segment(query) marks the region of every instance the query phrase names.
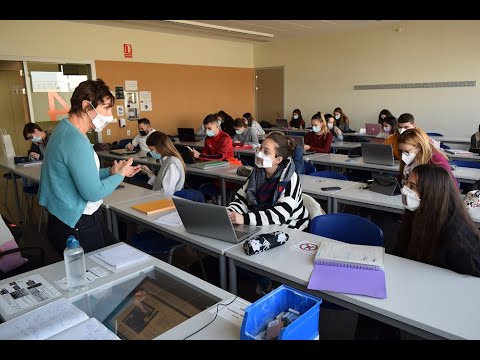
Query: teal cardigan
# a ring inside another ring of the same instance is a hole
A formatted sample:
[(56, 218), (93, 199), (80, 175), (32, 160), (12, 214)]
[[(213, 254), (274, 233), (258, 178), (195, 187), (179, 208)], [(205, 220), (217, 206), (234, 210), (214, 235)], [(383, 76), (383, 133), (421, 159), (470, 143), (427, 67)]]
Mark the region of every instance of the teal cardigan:
[(83, 134), (65, 118), (57, 126), (49, 139), (42, 165), (39, 193), (39, 203), (48, 209), (48, 211), (73, 229), (84, 211), (88, 201), (94, 202), (102, 199), (112, 193), (124, 178), (120, 173), (109, 176), (108, 168), (103, 168), (98, 171), (96, 165), (92, 145), (87, 137)]

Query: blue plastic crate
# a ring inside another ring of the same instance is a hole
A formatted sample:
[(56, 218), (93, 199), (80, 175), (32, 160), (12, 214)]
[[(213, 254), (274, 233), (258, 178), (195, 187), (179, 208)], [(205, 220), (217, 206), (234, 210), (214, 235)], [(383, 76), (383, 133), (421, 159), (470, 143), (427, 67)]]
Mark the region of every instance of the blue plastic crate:
[(310, 295), (285, 285), (282, 285), (246, 308), (240, 334), (240, 339), (245, 340), (255, 340), (255, 337), (266, 328), (269, 322), (275, 319), (278, 314), (291, 308), (300, 312), (299, 318), (286, 327), (282, 329), (277, 340), (313, 340), (319, 336), (318, 329), (319, 329), (320, 309), (321, 299)]

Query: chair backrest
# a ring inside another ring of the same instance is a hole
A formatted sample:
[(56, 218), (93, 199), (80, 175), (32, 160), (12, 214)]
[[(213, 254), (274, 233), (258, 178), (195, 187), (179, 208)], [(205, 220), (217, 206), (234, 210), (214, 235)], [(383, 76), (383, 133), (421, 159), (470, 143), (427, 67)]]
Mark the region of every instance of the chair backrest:
[(192, 189), (183, 189), (178, 191), (177, 191), (172, 195), (176, 196), (193, 201), (200, 202), (204, 203), (205, 201), (204, 195), (200, 191)]
[(348, 180), (346, 176), (340, 173), (335, 172), (331, 171), (316, 171), (309, 174), (311, 176), (323, 177), (327, 178), (343, 180)]
[(118, 143), (119, 148), (125, 148), (126, 145), (132, 141), (132, 139), (121, 139)]
[(440, 146), (440, 148), (445, 149), (450, 149), (450, 146), (446, 145), (443, 143), (441, 143)]
[(475, 161), (474, 161), (455, 160), (451, 161), (450, 162), (451, 165), (455, 165), (460, 167), (475, 168), (480, 168), (480, 163)]
[(315, 165), (307, 161), (304, 161), (304, 165), (305, 173), (306, 175), (310, 175), (311, 173), (316, 171), (316, 169)]
[(367, 219), (364, 218), (357, 215), (344, 213), (333, 213), (315, 217), (310, 224), (310, 233), (352, 244), (379, 246), (383, 246), (384, 242), (382, 230), (376, 225)]
[(432, 132), (427, 132), (426, 134), (429, 136), (439, 136), (443, 137), (444, 135), (440, 133)]

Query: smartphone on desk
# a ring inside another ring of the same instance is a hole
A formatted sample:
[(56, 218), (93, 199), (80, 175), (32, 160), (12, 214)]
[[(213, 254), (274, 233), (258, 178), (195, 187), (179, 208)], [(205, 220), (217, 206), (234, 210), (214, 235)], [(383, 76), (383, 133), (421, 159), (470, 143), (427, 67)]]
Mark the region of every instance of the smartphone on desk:
[(321, 190), (326, 191), (341, 190), (342, 188), (337, 186), (333, 186), (331, 187), (321, 187)]

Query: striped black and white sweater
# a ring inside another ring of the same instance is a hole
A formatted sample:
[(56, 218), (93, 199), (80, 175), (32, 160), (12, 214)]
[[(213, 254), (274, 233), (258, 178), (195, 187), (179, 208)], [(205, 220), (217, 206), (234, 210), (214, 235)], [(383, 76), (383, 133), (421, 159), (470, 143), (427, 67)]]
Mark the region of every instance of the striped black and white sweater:
[(249, 177), (243, 186), (239, 189), (235, 195), (235, 199), (228, 205), (227, 209), (244, 215), (244, 224), (257, 226), (274, 224), (283, 225), (301, 230), (303, 230), (308, 227), (309, 223), (308, 211), (303, 203), (300, 179), (295, 171), (289, 181), (285, 181), (284, 177), (288, 172), (288, 166), (295, 166), (292, 160), (281, 174), (276, 190), (280, 193), (277, 201), (269, 207), (260, 211), (254, 211), (252, 206), (247, 199), (246, 192), (251, 177)]

